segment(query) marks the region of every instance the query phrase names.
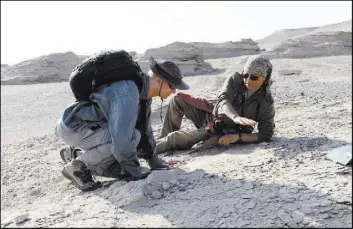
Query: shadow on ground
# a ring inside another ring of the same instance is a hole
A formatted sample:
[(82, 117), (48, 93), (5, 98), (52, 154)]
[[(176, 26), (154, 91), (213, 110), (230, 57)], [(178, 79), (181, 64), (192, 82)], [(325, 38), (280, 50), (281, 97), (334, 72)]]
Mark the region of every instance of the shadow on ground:
[[(271, 142), (265, 143), (256, 144), (244, 143), (236, 143), (229, 146), (216, 146), (216, 147), (191, 154), (192, 156), (199, 157), (197, 156), (215, 155), (220, 153), (235, 154), (250, 154), (255, 152), (260, 149), (268, 149), (274, 151), (274, 155), (282, 159), (290, 159), (301, 154), (306, 153), (311, 153), (315, 152), (332, 150), (332, 149), (349, 144), (349, 142), (335, 139), (331, 139), (326, 137), (296, 137), (292, 138), (278, 137), (274, 137)], [(161, 155), (179, 155), (186, 154), (187, 150), (184, 151), (176, 150)]]

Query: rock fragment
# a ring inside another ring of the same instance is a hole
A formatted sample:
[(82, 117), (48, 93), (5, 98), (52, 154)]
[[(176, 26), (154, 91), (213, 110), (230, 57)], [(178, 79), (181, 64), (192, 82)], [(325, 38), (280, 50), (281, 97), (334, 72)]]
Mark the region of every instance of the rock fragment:
[(152, 198), (154, 199), (158, 199), (162, 198), (162, 194), (163, 195), (161, 192), (157, 191), (153, 191), (151, 195)]

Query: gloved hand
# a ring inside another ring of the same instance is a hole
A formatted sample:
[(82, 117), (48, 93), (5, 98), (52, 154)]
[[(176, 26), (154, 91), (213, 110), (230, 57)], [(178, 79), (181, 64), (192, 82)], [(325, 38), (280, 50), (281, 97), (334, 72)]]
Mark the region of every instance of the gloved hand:
[(221, 145), (229, 145), (238, 141), (239, 139), (239, 134), (226, 134), (228, 135), (224, 135), (219, 138), (218, 143)]

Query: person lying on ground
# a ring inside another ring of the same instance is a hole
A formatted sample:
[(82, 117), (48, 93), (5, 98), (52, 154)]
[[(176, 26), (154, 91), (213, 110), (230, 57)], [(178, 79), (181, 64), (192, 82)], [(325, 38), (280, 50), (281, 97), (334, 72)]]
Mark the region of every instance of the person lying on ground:
[[(191, 149), (190, 153), (195, 151), (212, 147), (216, 145), (228, 145), (238, 142), (257, 143), (266, 141), (270, 141), (273, 135), (275, 126), (274, 118), (275, 114), (274, 101), (270, 90), (272, 69), (272, 63), (261, 55), (249, 57), (241, 73), (236, 72), (227, 78), (216, 101), (208, 100), (201, 98), (196, 98), (187, 94), (179, 93), (171, 98), (163, 124), (160, 136), (157, 140), (156, 152), (161, 153), (173, 150), (182, 150)], [(197, 130), (186, 131), (180, 129), (183, 116), (192, 121)], [(258, 133), (252, 133), (256, 124), (258, 129)]]

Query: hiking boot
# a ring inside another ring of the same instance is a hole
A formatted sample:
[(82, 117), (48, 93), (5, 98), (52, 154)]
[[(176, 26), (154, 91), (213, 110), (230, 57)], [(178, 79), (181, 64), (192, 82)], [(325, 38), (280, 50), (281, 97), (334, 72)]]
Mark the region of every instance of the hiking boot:
[(76, 160), (75, 159), (70, 162), (63, 168), (62, 173), (67, 179), (71, 180), (76, 187), (83, 191), (91, 191), (101, 187), (101, 182), (97, 182), (93, 181), (93, 180), (90, 170), (88, 170), (86, 166), (82, 161)]
[(65, 148), (60, 151), (60, 156), (62, 160), (66, 163), (68, 163), (82, 154), (82, 150), (78, 148), (72, 147), (74, 146), (70, 146)]

